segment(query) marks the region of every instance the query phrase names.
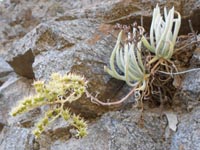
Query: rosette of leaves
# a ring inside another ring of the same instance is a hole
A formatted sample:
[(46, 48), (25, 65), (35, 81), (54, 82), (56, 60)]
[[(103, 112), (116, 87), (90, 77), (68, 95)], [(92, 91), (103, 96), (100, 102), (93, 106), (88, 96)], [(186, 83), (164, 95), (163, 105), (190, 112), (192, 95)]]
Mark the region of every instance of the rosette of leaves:
[(33, 134), (37, 137), (39, 137), (42, 132), (44, 131), (47, 126), (58, 118), (61, 117), (65, 120), (70, 122), (71, 125), (76, 128), (77, 132), (76, 136), (79, 137), (83, 137), (88, 134), (87, 133), (87, 124), (81, 117), (74, 114), (70, 113), (70, 109), (64, 107), (65, 103), (71, 103), (77, 100), (84, 94), (86, 90), (87, 82), (84, 77), (74, 74), (69, 74), (62, 76), (61, 75), (57, 73), (53, 73), (50, 78), (49, 82), (45, 83), (44, 81), (36, 81), (33, 83), (36, 93), (35, 95), (27, 97), (20, 101), (19, 102), (17, 106), (12, 109), (11, 113), (12, 117), (26, 112), (35, 108), (40, 107), (46, 105), (51, 105), (51, 108), (46, 112), (45, 113), (44, 117), (36, 124), (36, 128), (33, 132)]
[[(164, 19), (161, 14), (159, 6), (157, 5), (153, 12), (153, 16), (151, 24), (150, 33), (150, 43), (143, 35), (142, 39), (144, 46), (148, 49), (153, 53), (155, 54), (155, 57), (148, 63), (150, 64), (160, 59), (169, 60), (170, 60), (174, 52), (174, 48), (178, 34), (180, 28), (181, 22), (181, 18), (180, 14), (176, 11), (175, 12), (174, 7), (169, 10), (169, 12), (168, 13), (166, 8), (164, 8)], [(175, 14), (177, 14), (177, 18), (174, 17)]]
[[(133, 41), (128, 41), (123, 44), (122, 43), (122, 36), (123, 30), (119, 33), (116, 44), (110, 58), (110, 70), (109, 68), (105, 66), (104, 69), (105, 71), (113, 77), (117, 79), (125, 81), (128, 85), (133, 87), (138, 86), (138, 89), (142, 89), (141, 90), (145, 89), (146, 83), (146, 79), (148, 75), (146, 72), (142, 59), (141, 52), (141, 41), (138, 42), (136, 46)], [(141, 29), (141, 35), (143, 31)], [(118, 69), (119, 71), (116, 70)]]
[[(126, 99), (133, 93), (137, 91), (138, 95), (139, 93), (139, 98), (143, 97), (148, 87), (149, 78), (149, 74), (146, 71), (145, 65), (143, 63), (143, 59), (141, 47), (142, 43), (142, 41), (140, 40), (143, 35), (144, 30), (142, 26), (134, 27), (133, 25), (133, 29), (132, 33), (128, 32), (127, 36), (127, 40), (124, 42), (122, 39), (123, 30), (121, 30), (118, 36), (116, 44), (114, 48), (110, 57), (110, 68), (109, 68), (105, 66), (104, 69), (108, 74), (117, 79), (125, 81), (129, 86), (133, 87), (133, 89), (126, 97), (119, 101), (111, 103), (107, 103), (109, 105), (115, 104), (119, 104), (120, 103)], [(102, 105), (106, 105), (106, 103), (102, 103), (101, 103), (96, 100), (96, 102), (102, 104)], [(140, 90), (142, 93), (142, 95), (140, 95)]]

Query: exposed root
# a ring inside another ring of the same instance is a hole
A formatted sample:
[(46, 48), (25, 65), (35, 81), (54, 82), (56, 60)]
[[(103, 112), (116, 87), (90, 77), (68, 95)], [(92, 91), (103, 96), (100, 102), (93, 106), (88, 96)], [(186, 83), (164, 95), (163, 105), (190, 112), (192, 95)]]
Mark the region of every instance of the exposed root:
[(186, 74), (187, 73), (196, 71), (200, 71), (200, 68), (192, 68), (194, 69), (184, 70), (186, 71), (177, 72), (173, 73), (175, 72), (171, 72), (157, 71), (160, 73), (173, 76), (174, 75)]

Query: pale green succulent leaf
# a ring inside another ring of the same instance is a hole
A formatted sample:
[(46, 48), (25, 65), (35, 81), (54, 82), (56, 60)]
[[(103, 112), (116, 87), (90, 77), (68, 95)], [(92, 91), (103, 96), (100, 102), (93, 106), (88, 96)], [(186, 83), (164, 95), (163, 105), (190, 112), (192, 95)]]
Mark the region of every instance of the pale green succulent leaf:
[(146, 48), (148, 49), (153, 53), (155, 53), (155, 48), (152, 47), (154, 46), (151, 46), (147, 39), (143, 36), (142, 36), (141, 40)]
[[(160, 9), (157, 4), (156, 8), (154, 8), (152, 21), (150, 31), (150, 43), (145, 39), (147, 38), (142, 38), (142, 43), (143, 41), (144, 46), (152, 52), (156, 54), (156, 57), (162, 58), (166, 58), (170, 59), (172, 56), (174, 52), (174, 49), (172, 50), (172, 46), (174, 48), (175, 42), (178, 35), (178, 32), (180, 28), (181, 21), (181, 17), (179, 13), (174, 10), (174, 7), (169, 10), (169, 12), (168, 13), (166, 8), (164, 8), (164, 20), (162, 16), (161, 17)], [(175, 20), (174, 17), (175, 12), (177, 14), (177, 18)], [(173, 46), (169, 44), (169, 40), (173, 45)]]
[[(109, 75), (110, 74), (114, 75), (114, 77), (118, 77), (117, 78), (122, 80), (123, 78), (123, 76), (118, 73), (117, 72), (115, 68), (115, 63), (116, 53), (119, 48), (120, 48), (120, 44), (122, 35), (122, 31), (119, 32), (121, 33), (119, 33), (117, 41), (113, 51), (110, 58), (110, 63), (111, 71), (109, 71)], [(105, 69), (106, 72), (108, 69)]]
[(172, 44), (174, 44), (175, 46), (176, 39), (178, 35), (179, 30), (181, 25), (181, 17), (179, 12), (175, 11), (175, 12), (178, 16), (178, 18), (173, 20), (176, 20), (174, 21), (175, 23), (174, 31), (172, 40)]
[(119, 48), (116, 52), (116, 63), (120, 70), (121, 71), (123, 72), (124, 70), (124, 58), (123, 60), (122, 50), (120, 49)]
[(110, 69), (108, 67), (104, 66), (104, 71), (106, 72), (113, 77), (119, 80), (125, 80), (125, 79), (121, 74), (120, 76), (117, 72), (118, 75), (115, 74), (117, 73), (115, 73)]

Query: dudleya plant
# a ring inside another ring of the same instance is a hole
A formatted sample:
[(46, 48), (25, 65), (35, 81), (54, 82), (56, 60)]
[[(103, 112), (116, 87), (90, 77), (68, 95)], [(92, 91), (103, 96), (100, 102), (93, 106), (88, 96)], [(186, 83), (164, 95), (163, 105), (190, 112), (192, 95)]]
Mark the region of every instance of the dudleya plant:
[(26, 112), (35, 108), (40, 107), (46, 105), (50, 105), (51, 107), (45, 113), (44, 118), (43, 118), (36, 124), (36, 128), (33, 132), (33, 134), (37, 137), (39, 137), (42, 132), (44, 131), (47, 126), (61, 116), (65, 121), (69, 121), (71, 125), (75, 127), (77, 132), (76, 136), (78, 137), (82, 137), (86, 135), (87, 135), (87, 125), (85, 121), (79, 116), (74, 114), (71, 114), (69, 108), (65, 108), (65, 104), (67, 103), (71, 103), (77, 100), (85, 93), (87, 85), (87, 81), (81, 76), (74, 74), (69, 74), (62, 76), (61, 75), (57, 73), (53, 73), (49, 82), (47, 84), (43, 81), (36, 81), (33, 83), (36, 93), (34, 96), (30, 96), (23, 99), (23, 100), (19, 101), (18, 105), (12, 109), (11, 113), (12, 117)]
[[(118, 35), (117, 41), (113, 51), (110, 57), (110, 69), (106, 67), (105, 65), (104, 70), (113, 77), (117, 79), (125, 81), (129, 86), (133, 87), (133, 88), (125, 97), (118, 101), (105, 103), (100, 101), (96, 99), (94, 99), (95, 102), (100, 104), (103, 105), (114, 105), (122, 103), (125, 100), (132, 94), (135, 93), (136, 99), (138, 100), (142, 98), (148, 90), (149, 76), (150, 76), (147, 72), (143, 61), (141, 45), (142, 46), (141, 36), (142, 37), (144, 32), (144, 28), (134, 23), (132, 32), (128, 31), (127, 36), (127, 40), (123, 41), (122, 39), (122, 35), (124, 31), (122, 29)], [(142, 94), (139, 93), (142, 92)]]
[[(136, 28), (133, 28), (133, 33), (131, 38), (131, 33), (128, 33), (128, 40), (123, 44), (122, 38), (123, 30), (119, 33), (116, 44), (110, 58), (110, 69), (106, 67), (105, 65), (104, 70), (113, 77), (117, 79), (125, 81), (129, 86), (138, 88), (135, 90), (144, 90), (146, 86), (146, 80), (149, 75), (146, 72), (143, 62), (141, 52), (141, 47), (142, 41), (136, 42), (130, 40), (136, 38), (136, 32), (138, 32)], [(140, 36), (142, 36), (144, 31), (143, 27), (138, 27)], [(121, 75), (117, 70), (115, 66), (121, 71)]]
[[(128, 85), (134, 87), (128, 95), (124, 98), (118, 102), (108, 103), (109, 105), (114, 104), (118, 104), (124, 101), (130, 94), (142, 91), (142, 95), (138, 97), (142, 99), (145, 95), (146, 96), (150, 94), (150, 87), (152, 87), (149, 82), (150, 79), (155, 73), (157, 70), (159, 73), (159, 64), (165, 64), (167, 70), (171, 67), (167, 68), (167, 62), (173, 64), (170, 60), (174, 52), (174, 48), (180, 27), (181, 21), (181, 17), (178, 12), (174, 11), (174, 7), (167, 12), (167, 8), (164, 8), (164, 20), (161, 14), (159, 6), (157, 5), (153, 12), (153, 17), (151, 25), (150, 34), (150, 44), (147, 40), (143, 34), (144, 30), (143, 27), (138, 26), (137, 28), (133, 26), (133, 33), (128, 32), (128, 42), (123, 43), (122, 39), (122, 35), (123, 31), (119, 33), (116, 44), (110, 58), (110, 69), (107, 67), (104, 68), (105, 71), (113, 77), (117, 79), (125, 81)], [(147, 52), (142, 53), (142, 44), (153, 54), (153, 58), (149, 61), (147, 61), (147, 56), (149, 56)], [(158, 59), (158, 62), (152, 66), (149, 65), (157, 61)], [(173, 18), (175, 13), (177, 14), (177, 18)], [(140, 38), (138, 38), (137, 31), (139, 31)], [(99, 103), (105, 105), (105, 103)], [(118, 69), (117, 71), (116, 66)], [(119, 70), (121, 73), (120, 75)]]
[[(170, 60), (174, 52), (174, 48), (178, 34), (180, 28), (181, 22), (181, 18), (180, 14), (176, 11), (175, 12), (174, 7), (169, 10), (169, 12), (168, 13), (166, 8), (164, 8), (164, 20), (160, 12), (160, 9), (158, 5), (154, 8), (152, 21), (150, 31), (150, 44), (143, 35), (142, 40), (142, 41), (145, 47), (151, 51), (153, 53), (155, 53), (155, 56), (149, 63), (155, 62), (156, 60), (161, 59)], [(174, 14), (177, 14), (177, 18), (174, 18)]]

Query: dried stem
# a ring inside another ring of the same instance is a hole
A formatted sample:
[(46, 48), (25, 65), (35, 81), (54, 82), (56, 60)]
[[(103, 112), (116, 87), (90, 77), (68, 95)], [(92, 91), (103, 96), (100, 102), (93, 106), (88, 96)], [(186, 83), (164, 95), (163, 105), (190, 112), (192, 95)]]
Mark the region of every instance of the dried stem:
[(190, 29), (191, 31), (195, 36), (195, 41), (197, 41), (197, 35), (193, 28), (191, 20), (188, 20)]
[(114, 102), (103, 102), (99, 100), (95, 97), (93, 96), (86, 90), (86, 92), (85, 92), (88, 98), (89, 97), (91, 100), (91, 102), (105, 106), (117, 105), (122, 103), (129, 97), (134, 93), (137, 86), (133, 88), (125, 97), (118, 101)]
[(195, 71), (199, 71), (200, 69), (200, 68), (195, 68), (193, 69), (192, 69), (180, 72), (173, 73), (171, 72), (172, 73), (161, 71), (157, 71), (160, 73), (162, 73), (168, 75), (178, 75), (187, 73)]

